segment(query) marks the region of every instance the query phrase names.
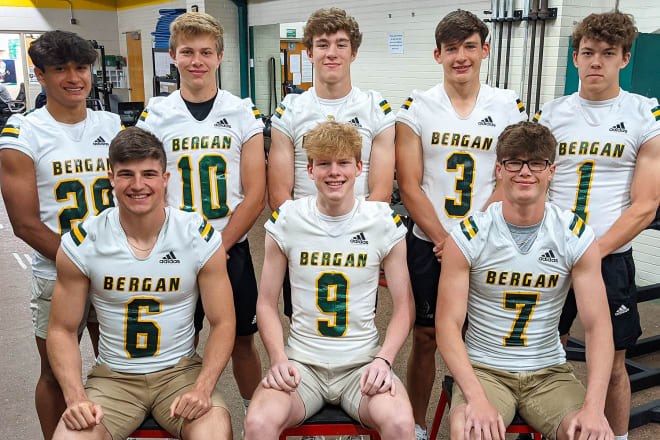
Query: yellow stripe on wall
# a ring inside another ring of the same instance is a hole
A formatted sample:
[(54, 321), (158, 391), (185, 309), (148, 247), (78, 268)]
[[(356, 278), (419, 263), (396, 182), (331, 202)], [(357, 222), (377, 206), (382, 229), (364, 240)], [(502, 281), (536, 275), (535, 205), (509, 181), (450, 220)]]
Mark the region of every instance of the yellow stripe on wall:
[[(165, 0), (71, 0), (73, 5), (74, 12), (77, 10), (92, 10), (111, 11), (131, 9), (152, 5), (160, 4), (170, 2)], [(58, 9), (69, 9), (69, 5), (67, 1), (61, 0), (3, 0), (0, 4), (0, 6), (13, 7), (47, 8)]]

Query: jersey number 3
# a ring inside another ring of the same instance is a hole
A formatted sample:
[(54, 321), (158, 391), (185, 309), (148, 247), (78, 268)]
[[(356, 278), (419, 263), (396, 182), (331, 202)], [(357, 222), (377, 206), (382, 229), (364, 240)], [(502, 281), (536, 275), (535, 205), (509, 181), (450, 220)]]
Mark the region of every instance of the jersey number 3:
[(343, 337), (347, 331), (348, 313), (348, 300), (349, 280), (342, 272), (324, 272), (317, 278), (316, 285), (316, 298), (317, 307), (321, 313), (332, 316), (333, 319), (317, 319), (317, 329), (320, 335), (331, 337)]
[(455, 180), (455, 191), (460, 194), (460, 198), (445, 198), (445, 211), (450, 218), (464, 218), (470, 211), (471, 207), (474, 178), (474, 158), (468, 153), (459, 153), (457, 152), (450, 155), (447, 159), (447, 171), (454, 172), (459, 172), (459, 167), (463, 169), (460, 177)]

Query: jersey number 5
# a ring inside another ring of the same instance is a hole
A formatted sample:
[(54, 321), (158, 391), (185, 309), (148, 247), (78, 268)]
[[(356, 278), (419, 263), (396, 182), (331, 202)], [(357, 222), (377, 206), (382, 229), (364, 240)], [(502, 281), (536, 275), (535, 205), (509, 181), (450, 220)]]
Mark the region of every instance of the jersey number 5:
[(503, 338), (503, 346), (521, 347), (527, 346), (527, 339), (525, 333), (539, 299), (540, 294), (537, 292), (504, 292), (503, 307), (508, 310), (517, 310), (518, 312), (508, 335)]
[(129, 358), (149, 357), (157, 355), (159, 351), (161, 329), (156, 322), (148, 320), (141, 320), (141, 314), (146, 314), (151, 315), (160, 313), (162, 309), (162, 303), (154, 298), (144, 297), (135, 297), (126, 304), (125, 331), (125, 350)]
[(332, 316), (333, 319), (317, 319), (317, 330), (321, 335), (331, 337), (343, 337), (347, 331), (348, 311), (348, 300), (349, 280), (342, 272), (324, 272), (317, 278), (316, 285), (316, 298), (317, 307), (321, 313)]
[[(223, 156), (216, 154), (209, 154), (201, 157), (198, 164), (202, 209), (203, 216), (207, 219), (213, 219), (222, 218), (230, 214), (230, 209), (227, 204), (227, 163)], [(181, 173), (182, 187), (182, 205), (178, 208), (185, 211), (197, 211), (194, 201), (193, 182), (192, 176), (193, 172), (190, 156), (186, 155), (180, 158), (177, 164), (178, 169)]]
[(470, 212), (472, 197), (472, 193), (474, 181), (474, 158), (468, 153), (461, 153), (457, 152), (451, 154), (447, 159), (447, 171), (454, 172), (459, 172), (459, 167), (463, 169), (460, 177), (455, 180), (455, 191), (461, 195), (459, 199), (449, 198), (445, 198), (445, 210), (448, 216), (452, 218), (460, 218), (464, 217)]

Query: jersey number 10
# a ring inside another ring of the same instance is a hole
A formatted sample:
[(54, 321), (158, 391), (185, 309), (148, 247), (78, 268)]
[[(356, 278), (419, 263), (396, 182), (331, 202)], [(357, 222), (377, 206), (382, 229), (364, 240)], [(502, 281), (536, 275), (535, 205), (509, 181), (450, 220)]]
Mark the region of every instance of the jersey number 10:
[[(227, 204), (227, 163), (223, 156), (216, 154), (203, 155), (199, 160), (198, 165), (201, 199), (201, 212), (206, 219), (214, 219), (226, 217), (231, 211)], [(198, 211), (198, 207), (195, 206), (193, 184), (193, 171), (190, 156), (186, 155), (179, 159), (177, 166), (181, 174), (182, 188), (182, 205), (178, 208), (185, 211)]]

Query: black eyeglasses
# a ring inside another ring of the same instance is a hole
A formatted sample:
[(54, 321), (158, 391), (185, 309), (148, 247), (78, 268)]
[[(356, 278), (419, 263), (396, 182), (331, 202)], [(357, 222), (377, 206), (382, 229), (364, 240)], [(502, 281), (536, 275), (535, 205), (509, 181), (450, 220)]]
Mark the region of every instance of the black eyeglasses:
[(549, 160), (530, 160), (510, 159), (507, 160), (502, 160), (501, 163), (507, 171), (512, 172), (517, 172), (521, 171), (524, 165), (526, 164), (531, 172), (540, 172), (545, 170), (551, 163)]

